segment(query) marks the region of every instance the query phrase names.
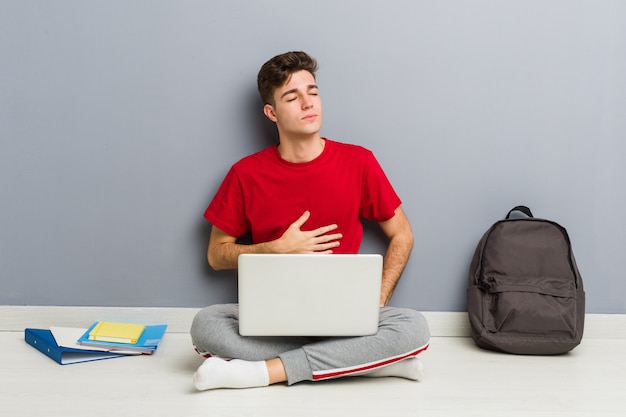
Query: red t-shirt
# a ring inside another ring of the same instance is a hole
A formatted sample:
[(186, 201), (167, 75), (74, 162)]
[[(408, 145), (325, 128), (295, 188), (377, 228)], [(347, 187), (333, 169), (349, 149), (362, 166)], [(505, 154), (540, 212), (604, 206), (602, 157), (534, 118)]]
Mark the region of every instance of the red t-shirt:
[(339, 248), (334, 249), (334, 253), (358, 253), (363, 233), (361, 218), (379, 222), (390, 219), (401, 202), (372, 152), (363, 147), (327, 140), (322, 155), (311, 161), (303, 163), (292, 163), (282, 159), (275, 145), (242, 159), (232, 166), (203, 216), (216, 227), (236, 238), (250, 232), (254, 243), (272, 241), (282, 236), (286, 229), (307, 210), (312, 214), (301, 230), (312, 230), (322, 226), (337, 224), (339, 229), (330, 233), (343, 233)]

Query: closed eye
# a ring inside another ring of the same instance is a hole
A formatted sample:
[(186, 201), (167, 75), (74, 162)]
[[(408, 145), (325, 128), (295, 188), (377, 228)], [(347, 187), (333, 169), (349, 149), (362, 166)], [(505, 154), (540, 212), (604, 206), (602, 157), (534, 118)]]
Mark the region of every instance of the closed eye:
[[(298, 89), (292, 89), (285, 92), (280, 97), (288, 102), (290, 102), (294, 101), (298, 98), (297, 95)], [(316, 96), (319, 94), (317, 85), (310, 85), (308, 86), (307, 87), (307, 92), (309, 95)]]

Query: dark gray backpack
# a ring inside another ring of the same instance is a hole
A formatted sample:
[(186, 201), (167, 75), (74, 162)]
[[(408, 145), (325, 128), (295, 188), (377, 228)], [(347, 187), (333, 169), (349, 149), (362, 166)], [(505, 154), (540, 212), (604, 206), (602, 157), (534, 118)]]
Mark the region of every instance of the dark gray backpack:
[[(558, 354), (568, 352), (582, 341), (585, 312), (585, 295), (580, 274), (575, 261), (567, 231), (557, 223), (547, 220), (535, 218), (527, 206), (517, 206), (508, 213), (505, 219), (497, 222), (485, 232), (478, 244), (470, 265), (467, 304), (473, 340), (481, 348), (516, 354)], [(523, 212), (528, 217), (510, 218), (513, 211)]]

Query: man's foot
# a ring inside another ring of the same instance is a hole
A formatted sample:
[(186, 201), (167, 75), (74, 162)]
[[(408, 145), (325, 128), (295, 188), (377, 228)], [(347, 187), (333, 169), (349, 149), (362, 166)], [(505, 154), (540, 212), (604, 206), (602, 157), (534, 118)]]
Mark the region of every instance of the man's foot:
[(193, 383), (198, 390), (206, 390), (220, 388), (248, 388), (265, 386), (269, 386), (269, 376), (265, 361), (254, 362), (235, 359), (229, 361), (216, 357), (210, 357), (199, 367), (193, 377)]
[(419, 380), (423, 379), (424, 374), (422, 362), (416, 357), (412, 357), (406, 359), (362, 375), (366, 377), (399, 377), (414, 380)]

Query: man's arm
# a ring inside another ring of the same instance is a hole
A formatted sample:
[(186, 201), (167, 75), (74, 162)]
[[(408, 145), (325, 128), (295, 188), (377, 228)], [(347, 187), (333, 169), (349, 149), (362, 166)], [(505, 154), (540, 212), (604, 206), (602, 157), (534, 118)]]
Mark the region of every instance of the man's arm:
[(409, 258), (413, 245), (414, 240), (412, 230), (409, 221), (401, 207), (397, 207), (394, 215), (391, 219), (379, 223), (383, 231), (389, 239), (388, 247), (383, 260), (383, 271), (380, 304), (382, 306), (386, 305), (390, 300), (397, 283)]
[(281, 237), (273, 241), (249, 245), (236, 243), (236, 238), (214, 226), (212, 228), (207, 253), (208, 262), (215, 270), (230, 269), (236, 269), (239, 255), (245, 253), (332, 253), (332, 249), (339, 246), (342, 233), (327, 234), (337, 228), (336, 224), (321, 227), (311, 231), (302, 231), (301, 228), (311, 215), (307, 210), (299, 219), (292, 223)]

